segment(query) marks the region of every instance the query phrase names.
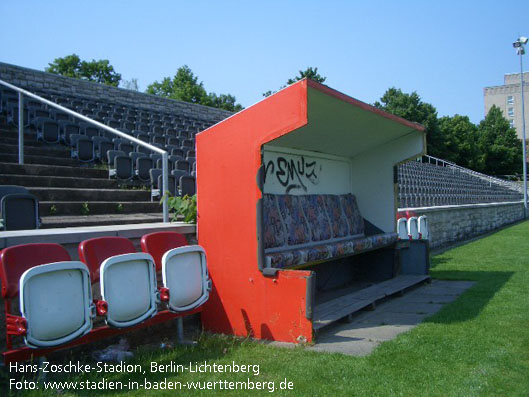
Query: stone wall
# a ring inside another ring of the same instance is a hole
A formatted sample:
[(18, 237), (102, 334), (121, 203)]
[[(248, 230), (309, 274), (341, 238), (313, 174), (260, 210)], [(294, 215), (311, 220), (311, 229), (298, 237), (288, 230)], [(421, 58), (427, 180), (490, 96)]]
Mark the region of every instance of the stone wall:
[(477, 236), (494, 230), (506, 225), (522, 220), (524, 216), (524, 211), (523, 202), (517, 202), (513, 203), (494, 203), (454, 206), (432, 207), (427, 207), (411, 209), (406, 210), (413, 211), (419, 216), (424, 215), (428, 217), (430, 236), (430, 245), (432, 248), (445, 246)]
[(231, 116), (232, 112), (206, 106), (164, 98), (135, 91), (118, 88), (96, 83), (49, 73), (0, 62), (0, 79), (31, 92), (36, 90), (50, 92), (58, 94), (82, 96), (96, 100), (101, 99), (121, 104), (180, 115), (185, 117), (208, 121), (217, 122)]

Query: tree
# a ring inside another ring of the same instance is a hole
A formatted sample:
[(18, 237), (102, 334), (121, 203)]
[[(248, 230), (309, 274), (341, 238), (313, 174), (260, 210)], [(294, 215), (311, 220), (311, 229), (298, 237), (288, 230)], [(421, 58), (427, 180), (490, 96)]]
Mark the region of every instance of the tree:
[[(326, 77), (322, 76), (318, 73), (318, 68), (308, 67), (305, 71), (299, 70), (299, 75), (294, 77), (287, 80), (286, 85), (281, 86), (280, 89), (285, 88), (285, 87), (303, 79), (308, 78), (313, 80), (319, 83), (323, 83), (326, 79)], [(262, 94), (265, 98), (269, 96), (276, 92), (269, 90)]]
[(439, 119), (438, 122), (441, 134), (444, 140), (444, 147), (445, 153), (443, 159), (453, 162), (461, 166), (472, 169), (477, 169), (479, 165), (477, 141), (478, 133), (476, 125), (471, 122), (467, 116), (456, 115), (452, 117), (446, 116)]
[(232, 111), (238, 111), (243, 109), (242, 105), (235, 103), (236, 99), (234, 96), (227, 94), (218, 95), (214, 93), (208, 93), (204, 87), (202, 82), (198, 82), (198, 76), (195, 76), (188, 66), (184, 65), (177, 70), (174, 78), (166, 77), (160, 82), (156, 81), (147, 87), (146, 92), (150, 94), (182, 101), (210, 106)]
[(489, 111), (485, 119), (480, 122), (478, 126), (478, 139), (477, 144), (479, 151), (479, 158), (478, 171), (489, 174), (496, 175), (510, 175), (520, 173), (522, 162), (522, 149), (520, 140), (517, 138), (515, 130), (511, 128), (508, 121), (503, 115), (501, 109), (494, 105)]
[(392, 87), (385, 92), (380, 101), (376, 101), (374, 106), (404, 119), (424, 125), (427, 136), (427, 151), (429, 155), (436, 157), (444, 158), (446, 150), (441, 132), (439, 128), (436, 108), (431, 104), (423, 102), (418, 94), (415, 91), (410, 94), (404, 93), (399, 89)]
[(304, 78), (309, 78), (319, 83), (323, 83), (326, 79), (327, 78), (322, 76), (318, 73), (318, 69), (317, 67), (313, 68), (312, 67), (308, 67), (305, 71), (299, 71), (299, 76), (294, 77), (294, 79), (288, 79), (287, 81), (287, 85), (289, 85), (301, 80)]
[(44, 70), (47, 72), (80, 79), (104, 84), (117, 87), (121, 79), (121, 74), (115, 72), (113, 67), (108, 60), (103, 60), (81, 61), (78, 55), (73, 54), (61, 58), (57, 58)]
[(208, 96), (207, 105), (213, 107), (220, 108), (232, 111), (239, 111), (243, 109), (243, 106), (235, 103), (237, 99), (233, 96), (228, 94), (221, 94), (217, 96), (215, 93), (209, 93)]

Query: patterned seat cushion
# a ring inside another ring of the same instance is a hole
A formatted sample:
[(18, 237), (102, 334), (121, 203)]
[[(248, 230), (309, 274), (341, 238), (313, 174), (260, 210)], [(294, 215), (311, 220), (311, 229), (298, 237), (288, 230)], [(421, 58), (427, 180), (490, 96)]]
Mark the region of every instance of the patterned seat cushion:
[(314, 262), (337, 257), (345, 255), (356, 254), (390, 245), (397, 241), (397, 233), (385, 233), (366, 237), (357, 238), (350, 240), (332, 243), (299, 249), (268, 254), (266, 256), (268, 265), (277, 268), (286, 268), (300, 266), (306, 263)]
[(350, 194), (342, 195), (340, 197), (342, 208), (347, 220), (349, 228), (349, 235), (353, 236), (355, 235), (364, 234), (364, 223), (357, 204), (355, 195)]
[(336, 257), (344, 255), (352, 254), (354, 251), (354, 245), (353, 241), (340, 241), (342, 242), (338, 242), (332, 243), (327, 245), (329, 249), (331, 258), (332, 257)]
[(357, 205), (355, 196), (351, 194), (343, 195), (310, 195), (300, 196), (264, 194), (263, 201), (264, 241), (266, 265), (275, 268), (290, 268), (300, 266), (306, 263), (310, 263), (347, 255), (355, 254), (389, 245), (397, 240), (397, 233), (384, 233), (371, 236), (364, 236), (364, 222)]
[(331, 251), (329, 246), (323, 245), (315, 246), (305, 248), (267, 254), (266, 257), (267, 265), (278, 268), (287, 268), (302, 265), (309, 262), (313, 262), (326, 259), (331, 257)]
[(277, 195), (277, 201), (280, 213), (284, 223), (287, 235), (286, 236), (288, 245), (297, 245), (306, 243), (310, 241), (310, 231), (301, 207), (300, 200), (300, 196), (288, 195)]
[(373, 249), (392, 244), (393, 243), (397, 241), (398, 237), (397, 233), (391, 232), (389, 233), (378, 234), (376, 235), (370, 236), (367, 238), (371, 239), (371, 246)]
[(265, 194), (263, 197), (263, 213), (264, 235), (264, 249), (280, 247), (285, 245), (287, 240), (285, 228), (277, 204), (277, 195)]
[(326, 213), (325, 202), (325, 195), (307, 195), (305, 196), (300, 196), (300, 201), (310, 229), (311, 237), (310, 241), (317, 242), (328, 240), (332, 238), (332, 231), (330, 223)]
[(341, 203), (340, 196), (336, 195), (324, 195), (325, 203), (325, 208), (327, 216), (330, 221), (332, 233), (332, 238), (338, 238), (347, 236), (349, 233), (349, 226), (347, 220), (347, 218), (343, 212)]
[(279, 268), (286, 268), (295, 266), (300, 265), (307, 262), (302, 257), (302, 252), (295, 250), (291, 250), (293, 251), (289, 251), (267, 254), (266, 257), (266, 265), (270, 267)]

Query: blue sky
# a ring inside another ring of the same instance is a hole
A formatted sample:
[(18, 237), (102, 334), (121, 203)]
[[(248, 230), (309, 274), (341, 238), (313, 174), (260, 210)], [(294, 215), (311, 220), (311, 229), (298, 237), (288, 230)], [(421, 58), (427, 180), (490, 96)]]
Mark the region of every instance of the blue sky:
[(327, 79), (325, 84), (370, 104), (380, 98), (388, 87), (394, 86), (406, 92), (417, 91), (425, 101), (435, 105), (440, 115), (465, 114), (477, 123), (484, 117), (483, 87), (502, 84), (503, 73), (519, 72), (519, 62), (511, 43), (520, 35), (529, 36), (528, 5), (526, 1), (386, 1), (175, 1), (96, 0), (86, 1), (0, 0), (1, 30), (0, 61), (42, 70), (55, 58), (76, 53), (83, 59), (108, 59), (124, 79), (138, 78), (141, 91), (154, 81), (173, 75), (179, 66), (188, 64), (209, 91), (232, 94), (246, 107), (260, 100), (264, 91), (277, 89), (302, 69), (314, 65)]

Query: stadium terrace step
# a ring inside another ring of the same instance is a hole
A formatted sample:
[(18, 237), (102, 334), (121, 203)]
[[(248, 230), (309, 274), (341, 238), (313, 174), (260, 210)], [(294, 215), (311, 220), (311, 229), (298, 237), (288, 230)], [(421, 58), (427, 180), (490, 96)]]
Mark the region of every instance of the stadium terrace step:
[[(16, 139), (18, 143), (18, 138), (19, 134), (16, 128), (9, 128), (11, 127), (6, 128), (2, 128), (0, 123), (0, 137), (2, 138), (2, 142), (5, 139)], [(34, 130), (30, 130), (26, 129), (24, 133), (24, 140), (28, 142), (38, 142), (37, 140), (36, 131)]]
[(104, 179), (71, 177), (53, 176), (46, 176), (46, 177), (30, 175), (10, 175), (0, 174), (0, 184), (7, 185), (18, 185), (28, 187), (46, 187), (69, 188), (81, 188), (104, 189), (118, 189), (119, 187), (117, 180)]
[(30, 187), (27, 189), (41, 201), (112, 201), (116, 202), (131, 201), (150, 201), (150, 191), (142, 190), (115, 189), (63, 188), (37, 187)]
[(41, 217), (42, 223), (41, 228), (45, 229), (56, 228), (74, 227), (93, 226), (113, 225), (136, 224), (147, 223), (162, 222), (162, 213), (158, 214), (110, 214), (100, 215), (78, 216), (47, 216)]
[[(7, 123), (7, 115), (4, 110), (0, 115), (0, 185), (16, 185), (25, 187), (38, 198), (40, 215), (43, 221), (42, 228), (58, 228), (74, 226), (115, 225), (162, 221), (162, 207), (158, 200), (151, 202), (150, 186), (141, 186), (139, 180), (134, 181), (135, 188), (121, 188), (124, 183), (108, 178), (108, 169), (97, 162), (83, 162), (71, 158), (71, 148), (63, 143), (48, 144), (37, 140), (36, 126), (25, 126), (24, 131), (24, 165), (18, 165), (18, 146), (19, 134), (17, 126)], [(132, 126), (127, 128), (148, 130), (156, 134), (168, 134), (175, 138), (180, 135), (182, 146), (184, 138), (192, 141), (196, 132), (211, 125), (189, 113), (175, 114), (127, 105), (119, 104), (119, 98), (115, 99), (118, 103), (112, 103), (109, 98), (98, 98), (93, 101), (71, 95), (74, 100), (86, 102), (87, 106), (84, 110), (95, 109), (99, 112), (108, 112), (109, 119), (117, 120), (125, 117)], [(52, 90), (42, 89), (43, 95), (61, 103), (70, 99)], [(50, 117), (56, 117), (50, 112)], [(89, 134), (95, 134), (92, 129)], [(89, 153), (85, 158), (90, 159)], [(172, 129), (170, 133), (165, 129)], [(88, 116), (95, 117), (94, 113)]]
[(158, 201), (153, 202), (147, 201), (122, 202), (110, 201), (90, 201), (86, 202), (60, 201), (40, 201), (39, 208), (41, 216), (46, 216), (50, 215), (59, 216), (68, 215), (77, 216), (83, 214), (83, 211), (89, 210), (89, 215), (112, 214), (156, 213), (162, 214), (162, 207)]
[[(29, 146), (24, 148), (24, 155), (37, 156), (48, 156), (58, 158), (62, 158), (71, 159), (71, 150), (63, 146), (63, 147), (58, 146), (40, 147)], [(0, 153), (13, 154), (18, 154), (18, 144), (14, 145), (2, 143), (0, 146)]]
[[(74, 159), (68, 158), (61, 158), (53, 157), (38, 155), (28, 155), (24, 154), (24, 162), (28, 164), (41, 164), (46, 165), (69, 166), (79, 166), (79, 161)], [(8, 154), (0, 152), (0, 162), (18, 163), (18, 154)]]
[[(34, 139), (31, 139), (27, 136), (25, 136), (24, 142), (24, 146), (27, 147), (45, 147), (47, 146), (43, 143)], [(2, 136), (1, 141), (6, 144), (11, 145), (16, 145), (18, 151), (18, 137), (16, 138), (10, 138), (4, 137)], [(0, 135), (2, 135), (2, 134), (0, 131)]]
[(81, 167), (54, 166), (50, 165), (44, 165), (26, 164), (22, 165), (13, 163), (0, 163), (0, 174), (20, 175), (48, 176), (86, 178), (97, 178), (108, 179), (108, 170), (95, 168)]

